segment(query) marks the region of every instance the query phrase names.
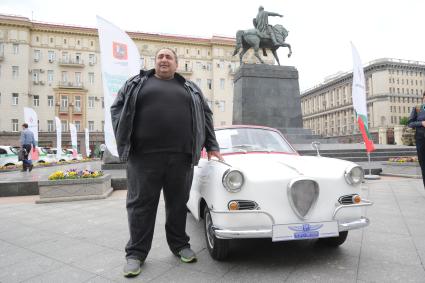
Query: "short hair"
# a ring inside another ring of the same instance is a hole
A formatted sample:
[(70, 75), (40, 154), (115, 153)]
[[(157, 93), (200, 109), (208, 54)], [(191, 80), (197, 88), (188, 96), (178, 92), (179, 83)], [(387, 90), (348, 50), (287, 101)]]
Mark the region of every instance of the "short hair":
[(264, 7), (263, 6), (259, 6), (259, 10), (264, 10)]
[(23, 123), (22, 125), (24, 128), (28, 128), (28, 124), (27, 123)]
[(168, 50), (172, 52), (175, 58), (176, 63), (178, 64), (178, 58), (176, 53), (175, 50), (174, 50), (171, 48), (167, 47), (163, 47), (163, 48), (158, 49), (155, 54), (155, 58), (157, 57), (158, 53), (162, 50)]

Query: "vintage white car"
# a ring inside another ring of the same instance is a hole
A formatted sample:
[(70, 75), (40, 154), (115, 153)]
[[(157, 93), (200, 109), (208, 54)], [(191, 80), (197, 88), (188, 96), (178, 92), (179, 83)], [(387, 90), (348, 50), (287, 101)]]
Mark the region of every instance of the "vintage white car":
[(338, 159), (329, 158), (318, 156), (300, 156), (279, 131), (271, 128), (252, 126), (232, 126), (216, 129), (215, 133), (225, 161), (201, 159), (198, 166), (194, 168), (194, 176), (189, 200), (187, 204), (189, 210), (198, 221), (204, 220), (204, 228), (207, 247), (212, 257), (217, 260), (225, 259), (229, 250), (229, 239), (250, 238), (270, 238), (274, 241), (298, 240), (319, 238), (319, 241), (331, 246), (338, 246), (345, 242), (349, 230), (365, 227), (370, 221), (364, 216), (362, 207), (373, 204), (361, 196), (361, 184), (364, 176), (363, 169), (355, 163)]
[(22, 163), (22, 161), (18, 161), (18, 149), (15, 148), (11, 146), (5, 146), (1, 145), (0, 148), (0, 166), (18, 165)]

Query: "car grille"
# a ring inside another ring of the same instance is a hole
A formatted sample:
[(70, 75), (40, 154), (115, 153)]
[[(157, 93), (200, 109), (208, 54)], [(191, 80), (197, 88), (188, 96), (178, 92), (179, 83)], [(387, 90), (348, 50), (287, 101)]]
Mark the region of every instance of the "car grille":
[(244, 200), (233, 200), (228, 203), (233, 202), (237, 202), (238, 204), (238, 210), (254, 210), (258, 208), (258, 204), (254, 201)]
[(314, 206), (318, 198), (319, 194), (319, 187), (317, 183), (313, 180), (305, 179), (295, 180), (290, 182), (288, 188), (288, 198), (292, 208), (299, 218), (304, 219)]
[(338, 200), (339, 203), (344, 205), (348, 204), (352, 204), (354, 203), (353, 200), (353, 196), (357, 195), (355, 194), (351, 194), (349, 195), (345, 195), (340, 197)]

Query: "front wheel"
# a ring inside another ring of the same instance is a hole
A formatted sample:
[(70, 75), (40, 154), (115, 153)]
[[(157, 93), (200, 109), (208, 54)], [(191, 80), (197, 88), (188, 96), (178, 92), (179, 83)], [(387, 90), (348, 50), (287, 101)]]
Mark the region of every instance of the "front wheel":
[(208, 250), (212, 258), (216, 260), (222, 260), (226, 258), (228, 254), (229, 250), (229, 240), (222, 239), (218, 239), (215, 235), (213, 228), (213, 224), (212, 219), (209, 208), (206, 206), (204, 210), (204, 231)]
[(327, 246), (333, 247), (337, 247), (343, 244), (346, 240), (348, 235), (348, 231), (341, 231), (343, 232), (339, 232), (339, 236), (338, 237), (320, 238), (318, 242)]

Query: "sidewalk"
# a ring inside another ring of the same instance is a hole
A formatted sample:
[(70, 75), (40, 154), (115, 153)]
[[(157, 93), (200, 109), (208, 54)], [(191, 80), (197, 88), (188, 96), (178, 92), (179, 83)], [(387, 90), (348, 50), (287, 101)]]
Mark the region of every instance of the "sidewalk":
[[(195, 221), (191, 214), (187, 216), (187, 231), (191, 238), (192, 247), (198, 253), (198, 262), (193, 264), (182, 264), (168, 249), (165, 237), (165, 209), (162, 199), (159, 206), (152, 249), (139, 277), (126, 280), (121, 274), (124, 258), (124, 247), (128, 238), (128, 232), (125, 205), (125, 191), (117, 191), (109, 198), (105, 200), (47, 204), (28, 203), (30, 197), (1, 198), (0, 206), (0, 282), (192, 282), (425, 282), (425, 243), (425, 192), (421, 180), (390, 177), (384, 177), (377, 181), (365, 181), (361, 194), (376, 203), (365, 211), (372, 224), (364, 229), (349, 232), (348, 241), (336, 250), (319, 246), (313, 241), (285, 242), (273, 243), (269, 240), (248, 240), (232, 242), (230, 259), (221, 263), (211, 259), (205, 245), (202, 224)], [(7, 203), (2, 199), (10, 199)]]

